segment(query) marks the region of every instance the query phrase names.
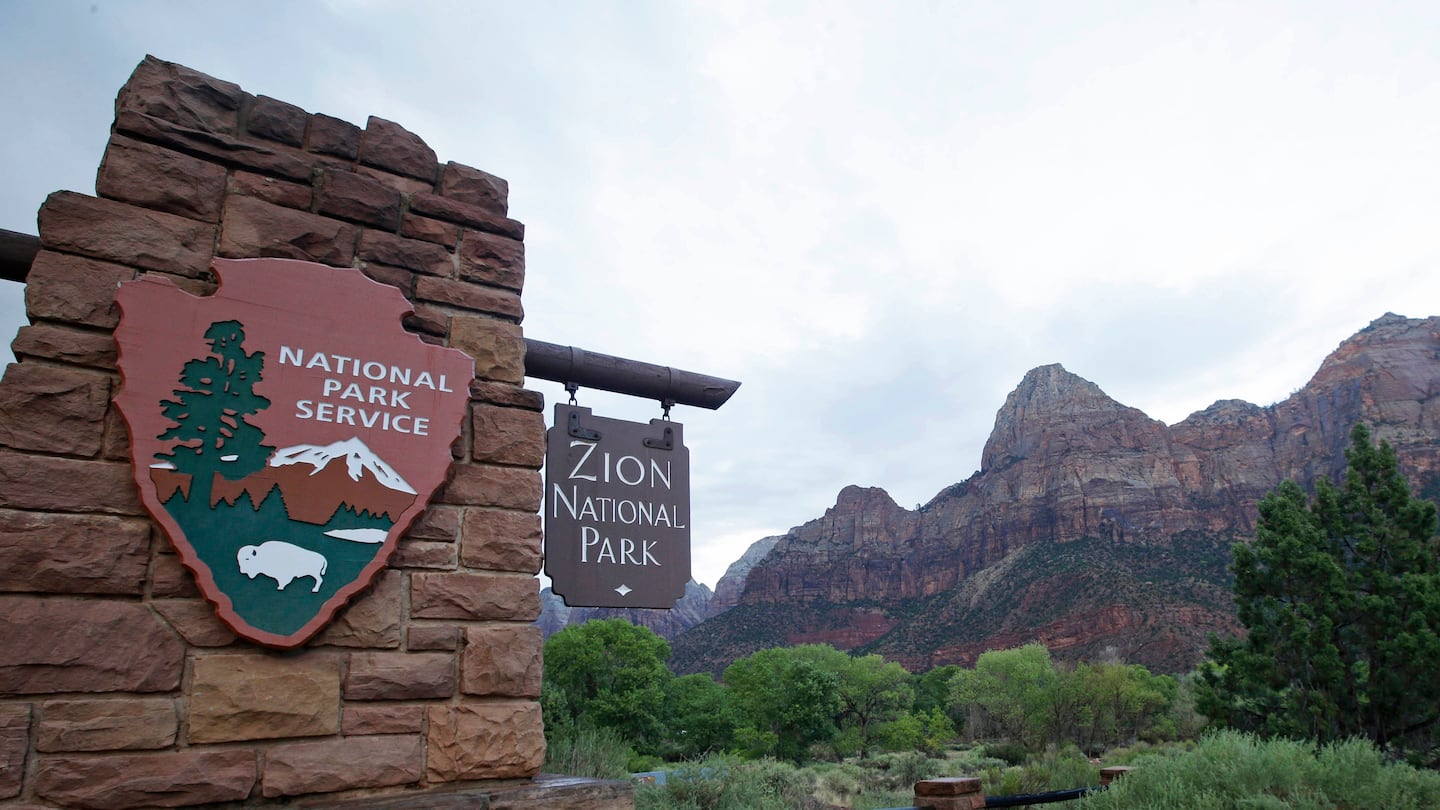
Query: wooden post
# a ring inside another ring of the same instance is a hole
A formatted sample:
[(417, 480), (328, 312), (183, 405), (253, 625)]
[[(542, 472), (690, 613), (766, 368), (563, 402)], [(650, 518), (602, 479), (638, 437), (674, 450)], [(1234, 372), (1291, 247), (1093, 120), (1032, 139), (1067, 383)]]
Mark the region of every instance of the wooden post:
[(1133, 769), (1129, 766), (1109, 766), (1101, 769), (1101, 785), (1107, 787), (1115, 780), (1123, 776)]
[(914, 803), (916, 807), (931, 810), (974, 810), (985, 807), (982, 779), (970, 777), (948, 777), (917, 782), (914, 787)]

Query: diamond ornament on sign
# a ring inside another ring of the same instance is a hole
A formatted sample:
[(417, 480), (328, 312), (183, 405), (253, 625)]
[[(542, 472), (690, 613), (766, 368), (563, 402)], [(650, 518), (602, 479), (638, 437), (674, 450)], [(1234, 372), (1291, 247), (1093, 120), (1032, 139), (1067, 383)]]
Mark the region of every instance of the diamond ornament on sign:
[(220, 288), (208, 298), (187, 294), (165, 276), (151, 274), (121, 285), (117, 298), (122, 317), (116, 331), (122, 386), (115, 400), (130, 430), (135, 480), (147, 511), (161, 524), (202, 592), (226, 624), (245, 639), (280, 648), (298, 647), (320, 630), (385, 567), (402, 536), (444, 480), (467, 406), (474, 361), (461, 351), (428, 345), (401, 328), (400, 319), (413, 309), (400, 292), (353, 270), (282, 259), (214, 260)]

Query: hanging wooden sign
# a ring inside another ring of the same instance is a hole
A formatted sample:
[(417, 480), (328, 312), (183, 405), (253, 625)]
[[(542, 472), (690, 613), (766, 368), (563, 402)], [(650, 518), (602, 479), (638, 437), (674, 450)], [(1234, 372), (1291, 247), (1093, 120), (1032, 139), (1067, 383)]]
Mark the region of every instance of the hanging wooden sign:
[(122, 317), (116, 332), (122, 385), (116, 401), (129, 427), (136, 484), (146, 509), (162, 525), (202, 592), (224, 622), (243, 638), (275, 647), (295, 647), (313, 636), (384, 568), (403, 534), (445, 478), (467, 406), (473, 361), (461, 351), (431, 346), (401, 328), (400, 320), (412, 307), (397, 289), (371, 281), (357, 270), (282, 259), (214, 260), (220, 286), (213, 296), (198, 297), (181, 290), (169, 278), (154, 273), (122, 285), (117, 295)]
[(671, 608), (684, 593), (690, 574), (689, 456), (679, 423), (655, 418), (647, 425), (594, 416), (588, 408), (557, 403), (547, 439), (545, 502), (545, 571), (552, 581), (551, 587), (569, 606)]

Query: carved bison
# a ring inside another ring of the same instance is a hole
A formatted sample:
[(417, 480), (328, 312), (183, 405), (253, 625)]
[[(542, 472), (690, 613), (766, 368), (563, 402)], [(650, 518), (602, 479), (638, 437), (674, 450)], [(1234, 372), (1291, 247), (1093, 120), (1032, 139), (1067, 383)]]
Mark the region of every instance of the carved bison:
[(258, 575), (264, 575), (277, 580), (277, 590), (284, 590), (295, 578), (312, 577), (315, 582), (312, 592), (319, 592), (327, 566), (327, 560), (322, 554), (282, 541), (266, 541), (258, 546), (247, 545), (238, 550), (237, 559), (241, 572), (253, 580)]

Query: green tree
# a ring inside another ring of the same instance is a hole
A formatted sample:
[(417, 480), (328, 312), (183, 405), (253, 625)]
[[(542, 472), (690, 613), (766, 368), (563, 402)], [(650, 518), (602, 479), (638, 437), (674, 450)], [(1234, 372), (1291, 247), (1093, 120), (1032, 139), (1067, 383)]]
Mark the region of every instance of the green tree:
[(973, 670), (959, 670), (951, 680), (951, 700), (967, 711), (966, 732), (970, 738), (1008, 740), (1036, 750), (1043, 743), (1047, 721), (1051, 708), (1052, 690), (1059, 677), (1044, 644), (1033, 643), (1014, 649), (988, 651), (980, 655)]
[(1373, 446), (1369, 431), (1361, 424), (1354, 429), (1343, 486), (1320, 479), (1312, 502), (1294, 482), (1284, 482), (1261, 502), (1255, 542), (1234, 547), (1235, 593), (1240, 621), (1248, 631), (1243, 639), (1214, 640), (1197, 694), (1197, 707), (1209, 717), (1240, 729), (1327, 742), (1354, 736), (1366, 737), (1381, 746), (1416, 753), (1434, 749), (1440, 726), (1440, 573), (1436, 557), (1437, 510), (1434, 504), (1414, 498), (1388, 443)]
[[(946, 711), (951, 707), (950, 684), (954, 676), (962, 668), (957, 665), (942, 665), (924, 673), (911, 676), (914, 693), (913, 712), (927, 712), (936, 708)], [(957, 716), (951, 720), (959, 720)]]
[(688, 759), (727, 750), (731, 747), (736, 720), (726, 689), (707, 674), (692, 674), (672, 679), (666, 686), (663, 716), (669, 739), (669, 749), (666, 754)]
[(1178, 685), (1172, 677), (1152, 674), (1144, 666), (1102, 662), (1096, 664), (1080, 663), (1070, 672), (1062, 673), (1052, 690), (1050, 724), (1048, 735), (1051, 742), (1073, 742), (1087, 752), (1096, 752), (1133, 740), (1150, 731), (1161, 721), (1178, 694)]
[(674, 677), (665, 664), (670, 645), (648, 628), (636, 626), (622, 619), (597, 620), (565, 628), (548, 639), (544, 648), (545, 665), (542, 686), (542, 706), (546, 714), (547, 729), (560, 733), (579, 728), (604, 728), (613, 730), (634, 745), (638, 753), (656, 753), (664, 736), (662, 716), (667, 684)]
[(859, 756), (866, 757), (872, 744), (876, 743), (879, 726), (898, 717), (913, 701), (910, 673), (897, 663), (887, 662), (877, 654), (855, 657), (842, 654), (844, 659), (838, 669), (838, 692), (841, 704), (840, 719), (843, 724), (858, 730)]
[(736, 730), (736, 741), (752, 756), (773, 755), (799, 763), (803, 760), (810, 744), (827, 742), (839, 732), (834, 721), (841, 708), (838, 676), (813, 660), (818, 651), (802, 649), (815, 644), (794, 648), (775, 648), (763, 650), (735, 661), (725, 670), (723, 679), (742, 723)]
[(191, 476), (190, 500), (208, 506), (214, 474), (218, 473), (228, 480), (239, 480), (263, 468), (275, 448), (263, 444), (264, 433), (244, 419), (268, 407), (270, 400), (253, 392), (254, 385), (261, 380), (264, 352), (245, 352), (243, 325), (233, 320), (212, 323), (204, 334), (212, 353), (208, 357), (192, 359), (183, 365), (174, 399), (160, 402), (163, 416), (175, 423), (157, 438), (177, 440), (170, 452), (155, 456), (174, 465), (176, 470)]

